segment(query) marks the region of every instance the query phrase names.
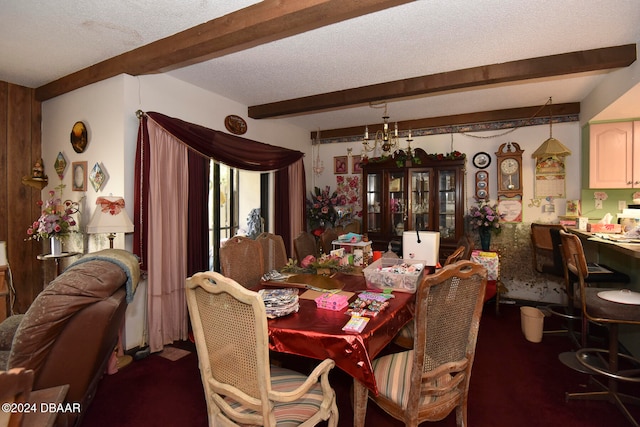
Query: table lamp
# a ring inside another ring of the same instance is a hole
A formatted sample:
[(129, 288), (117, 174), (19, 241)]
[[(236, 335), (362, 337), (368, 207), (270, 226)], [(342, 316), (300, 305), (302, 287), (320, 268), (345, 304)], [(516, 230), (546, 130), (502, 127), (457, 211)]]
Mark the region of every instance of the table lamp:
[(130, 233), (134, 231), (134, 226), (125, 209), (125, 200), (121, 197), (108, 196), (110, 197), (99, 197), (96, 201), (97, 207), (92, 216), (87, 226), (87, 234), (108, 233), (108, 237), (110, 242), (110, 248), (113, 248), (113, 243), (116, 233)]

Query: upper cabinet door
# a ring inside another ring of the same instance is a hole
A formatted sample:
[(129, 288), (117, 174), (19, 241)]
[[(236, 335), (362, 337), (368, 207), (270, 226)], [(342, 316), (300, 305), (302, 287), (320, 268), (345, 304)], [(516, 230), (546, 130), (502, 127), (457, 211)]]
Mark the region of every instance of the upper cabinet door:
[[(607, 123), (590, 125), (590, 135), (589, 188), (631, 188), (637, 180), (634, 176), (634, 155), (633, 122), (620, 122), (618, 123)], [(640, 176), (640, 166), (636, 166), (635, 174)], [(634, 151), (640, 151), (639, 147)]]

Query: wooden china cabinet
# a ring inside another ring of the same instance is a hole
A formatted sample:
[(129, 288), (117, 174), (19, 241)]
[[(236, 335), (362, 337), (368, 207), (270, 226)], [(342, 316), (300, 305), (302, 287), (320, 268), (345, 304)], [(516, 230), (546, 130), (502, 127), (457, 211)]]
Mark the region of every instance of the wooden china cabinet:
[(440, 251), (439, 255), (441, 262), (456, 249), (457, 243), (464, 233), (464, 211), (465, 156), (459, 153), (441, 156), (437, 155), (428, 155), (423, 149), (415, 149), (412, 157), (408, 157), (401, 151), (390, 157), (369, 159), (363, 166), (363, 231), (373, 243), (373, 249), (385, 251), (391, 241), (402, 242), (402, 232), (412, 230), (440, 231)]

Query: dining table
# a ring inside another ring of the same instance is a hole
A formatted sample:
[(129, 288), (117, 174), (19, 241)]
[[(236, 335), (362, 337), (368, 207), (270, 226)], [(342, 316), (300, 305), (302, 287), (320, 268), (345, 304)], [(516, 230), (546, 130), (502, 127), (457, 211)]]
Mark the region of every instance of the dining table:
[[(372, 366), (372, 360), (390, 343), (400, 330), (405, 325), (413, 318), (415, 307), (415, 295), (411, 293), (393, 292), (388, 306), (370, 319), (361, 333), (345, 332), (343, 328), (350, 318), (346, 312), (348, 307), (335, 311), (316, 307), (315, 299), (305, 298), (304, 294), (309, 291), (300, 289), (299, 306), (298, 312), (268, 320), (269, 348), (273, 351), (297, 355), (320, 360), (331, 358), (339, 368), (360, 382), (377, 396), (378, 392)], [(330, 277), (342, 285), (342, 290), (350, 297), (349, 301), (355, 300), (360, 292), (369, 290), (363, 274), (336, 273)], [(258, 287), (263, 288), (274, 285), (263, 282)], [(318, 290), (310, 291), (321, 294)], [(286, 288), (286, 282), (281, 286)]]

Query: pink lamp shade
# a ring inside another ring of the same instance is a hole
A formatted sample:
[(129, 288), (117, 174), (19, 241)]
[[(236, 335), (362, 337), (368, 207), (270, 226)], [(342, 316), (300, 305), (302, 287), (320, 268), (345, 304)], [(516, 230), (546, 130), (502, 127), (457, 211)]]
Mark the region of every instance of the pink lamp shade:
[(125, 203), (123, 197), (99, 197), (96, 201), (97, 207), (92, 216), (87, 226), (87, 234), (109, 233), (110, 248), (113, 248), (113, 241), (116, 233), (130, 233), (134, 231), (134, 226), (125, 209)]

